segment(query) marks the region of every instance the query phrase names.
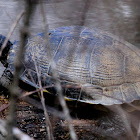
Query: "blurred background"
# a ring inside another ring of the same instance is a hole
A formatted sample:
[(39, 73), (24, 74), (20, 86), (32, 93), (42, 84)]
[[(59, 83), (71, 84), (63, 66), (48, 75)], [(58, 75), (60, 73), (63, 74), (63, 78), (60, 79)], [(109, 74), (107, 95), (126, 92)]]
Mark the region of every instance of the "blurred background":
[[(49, 29), (52, 29), (63, 26), (80, 25), (92, 28), (98, 28), (116, 35), (125, 40), (138, 47), (140, 47), (140, 1), (138, 0), (116, 0), (80, 0), (44, 0), (43, 5), (45, 10), (48, 26), (49, 24)], [(7, 35), (9, 31), (11, 26), (16, 18), (16, 16), (20, 13), (23, 8), (24, 10), (24, 1), (22, 0), (0, 0), (0, 34)], [(40, 7), (40, 5), (37, 5), (37, 7), (31, 23), (31, 35), (38, 33), (43, 31), (43, 25), (41, 12)], [(10, 39), (11, 41), (18, 40), (19, 38), (19, 31), (22, 24), (22, 20), (21, 20)], [(0, 75), (2, 71), (3, 70), (2, 65), (0, 65)]]

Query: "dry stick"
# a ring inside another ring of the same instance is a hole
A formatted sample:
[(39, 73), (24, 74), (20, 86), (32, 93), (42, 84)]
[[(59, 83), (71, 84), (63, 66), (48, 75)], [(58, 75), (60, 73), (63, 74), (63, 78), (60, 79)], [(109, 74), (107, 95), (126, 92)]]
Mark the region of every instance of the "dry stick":
[(69, 111), (66, 103), (64, 99), (64, 96), (62, 94), (62, 89), (59, 79), (58, 81), (58, 76), (55, 70), (53, 69), (52, 71), (54, 80), (55, 80), (56, 87), (59, 100), (61, 105), (63, 109), (64, 114), (66, 119), (67, 120), (70, 133), (70, 135), (72, 139), (73, 140), (77, 140), (77, 136), (73, 127), (71, 123), (72, 119), (71, 119)]
[[(109, 95), (107, 95), (103, 93), (98, 93), (98, 94), (109, 98), (114, 99), (126, 104), (131, 107), (135, 109), (136, 110), (140, 111), (140, 108), (139, 108), (131, 103), (129, 103), (124, 100), (114, 97), (113, 97)], [(31, 95), (42, 90), (46, 90), (45, 89), (54, 87), (56, 85), (52, 85), (48, 86), (45, 86), (39, 89), (37, 89), (34, 91), (24, 93), (22, 96), (23, 97)], [(85, 89), (87, 88), (81, 87), (81, 86), (77, 84), (75, 85), (76, 84), (73, 85), (69, 84), (71, 85), (61, 86), (64, 88), (71, 88), (82, 89), (80, 88), (84, 89), (81, 91), (84, 91), (88, 94), (89, 91)], [(77, 100), (78, 102), (78, 99)]]
[[(135, 109), (136, 110), (140, 111), (140, 108), (139, 108), (131, 103), (129, 103), (124, 100), (114, 97), (113, 97), (109, 95), (107, 95), (103, 93), (98, 93), (98, 95), (101, 95), (109, 98), (114, 99), (126, 104), (131, 107)], [(27, 92), (21, 96), (25, 97), (24, 96), (32, 95), (34, 93), (38, 92), (42, 90), (46, 90), (45, 89), (54, 87), (54, 85), (49, 85), (51, 86), (45, 86), (41, 88), (43, 89), (38, 89), (34, 91), (28, 92)], [(74, 88), (81, 89), (82, 88), (82, 90), (86, 92), (88, 95), (89, 91), (87, 91), (84, 87), (79, 87), (81, 86), (77, 84), (76, 86), (74, 85), (75, 86), (71, 85), (62, 86), (60, 87), (69, 88)], [(78, 99), (77, 100), (78, 102)]]
[(15, 137), (19, 139), (17, 140), (35, 140), (23, 132), (18, 128), (17, 127), (13, 127), (13, 129), (12, 130)]
[(140, 124), (139, 122), (139, 127), (138, 127), (136, 140), (139, 140), (140, 138)]
[(0, 55), (1, 57), (2, 53), (2, 52), (6, 46), (8, 41), (16, 27), (20, 20), (23, 15), (24, 15), (25, 11), (23, 11), (17, 16), (15, 21), (11, 27), (9, 32), (1, 48)]
[[(47, 110), (47, 109), (45, 105), (45, 100), (42, 89), (40, 92), (41, 93), (41, 97), (40, 97), (44, 112), (45, 117), (45, 121), (48, 135), (48, 139), (50, 140), (54, 140), (52, 128), (51, 124)], [(40, 88), (43, 89), (42, 87), (41, 80), (39, 74), (40, 76), (40, 73), (37, 67), (36, 61), (34, 61), (35, 67), (37, 74), (39, 85)]]
[(0, 112), (1, 112), (10, 106), (8, 105), (10, 104), (2, 104), (4, 105), (0, 106)]
[(12, 129), (16, 122), (16, 104), (18, 97), (18, 88), (17, 90), (19, 83), (19, 78), (20, 72), (22, 68), (22, 64), (21, 61), (23, 57), (23, 55), (25, 44), (26, 39), (28, 35), (28, 30), (29, 22), (33, 8), (33, 4), (31, 0), (27, 0), (25, 1), (26, 3), (25, 8), (26, 14), (24, 19), (24, 23), (23, 27), (24, 26), (21, 32), (21, 40), (19, 50), (17, 54), (17, 56), (15, 64), (15, 75), (13, 80), (13, 84), (12, 84), (10, 89), (9, 89), (11, 94), (10, 107), (9, 114), (7, 120), (7, 129), (8, 133), (7, 140), (14, 140), (14, 135), (13, 137)]
[(53, 85), (49, 86), (45, 86), (41, 88), (37, 89), (33, 91), (27, 92), (26, 92), (20, 97), (25, 97), (33, 94), (41, 91), (42, 89), (42, 91), (47, 89), (48, 88), (56, 87)]
[[(35, 59), (34, 60), (35, 56), (32, 57), (34, 57), (33, 59), (35, 67), (36, 73), (37, 71), (37, 76), (39, 84), (39, 86), (40, 92), (37, 88), (36, 91), (36, 92), (40, 93), (38, 92), (42, 93), (40, 95), (42, 96), (40, 96), (42, 107), (43, 105), (43, 109), (45, 117), (45, 121), (48, 135), (48, 139), (50, 140), (54, 140), (52, 128), (51, 123), (49, 119), (48, 111), (45, 104), (45, 100), (43, 92), (43, 88), (41, 83), (40, 74), (41, 74), (37, 66)], [(32, 77), (32, 81), (34, 81), (35, 82), (33, 78)]]
[[(34, 140), (34, 139), (30, 137), (26, 134), (24, 133), (20, 130), (18, 129), (20, 128), (14, 127), (12, 129), (13, 135), (17, 138), (19, 139), (17, 140)], [(6, 134), (7, 136), (6, 125), (6, 121), (5, 121), (1, 119), (0, 118), (0, 140), (1, 140), (1, 138), (4, 139), (5, 139)]]
[(68, 122), (69, 132), (70, 130), (70, 135), (72, 140), (77, 140), (77, 136), (73, 127), (71, 123), (71, 119), (72, 120), (70, 116), (70, 114), (68, 108), (64, 99), (64, 96), (62, 94), (62, 88), (59, 80), (57, 79), (59, 78), (56, 70), (54, 69), (56, 68), (55, 64), (52, 59), (50, 48), (49, 39), (48, 32), (48, 28), (45, 16), (44, 8), (41, 2), (43, 1), (41, 0), (40, 1), (41, 11), (43, 19), (45, 30), (44, 28), (45, 34), (45, 39), (44, 44), (48, 45), (47, 46), (47, 51), (49, 51), (49, 59), (52, 70), (52, 78), (54, 79), (56, 88), (56, 91), (58, 95), (59, 101), (62, 107), (65, 117)]
[[(126, 104), (131, 107), (132, 107), (136, 110), (140, 111), (140, 108), (139, 108), (131, 103), (129, 103), (124, 100), (114, 97), (113, 97), (109, 95), (107, 95), (103, 93), (98, 93), (98, 94), (109, 98), (114, 99)], [(24, 93), (22, 96), (23, 97), (31, 95), (42, 90), (46, 90), (45, 89), (54, 87), (56, 85), (52, 85), (48, 86), (44, 86), (43, 88), (38, 89), (34, 91)], [(83, 85), (82, 87), (80, 85), (76, 84), (72, 85), (72, 84), (68, 85), (64, 85), (66, 86), (63, 85), (62, 87), (67, 88), (74, 88), (81, 89), (82, 88), (83, 90), (84, 91), (88, 94), (89, 91), (87, 90), (86, 89)], [(92, 85), (91, 86), (92, 88)]]

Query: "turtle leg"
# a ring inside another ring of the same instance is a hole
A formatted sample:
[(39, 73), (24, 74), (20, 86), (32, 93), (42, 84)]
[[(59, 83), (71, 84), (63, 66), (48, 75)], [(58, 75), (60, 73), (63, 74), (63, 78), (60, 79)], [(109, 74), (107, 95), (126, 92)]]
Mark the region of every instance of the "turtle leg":
[[(110, 113), (108, 112), (109, 113), (100, 118), (99, 119), (97, 123), (98, 123), (98, 127), (101, 129), (106, 136), (112, 136), (110, 137), (115, 138), (124, 139), (128, 137), (128, 132), (127, 127), (121, 116), (118, 114), (111, 112)], [(130, 119), (129, 121), (131, 121)]]
[(12, 74), (8, 68), (6, 68), (3, 73), (1, 77), (0, 78), (0, 94), (5, 94), (6, 93), (7, 94), (9, 86), (11, 85), (13, 79), (13, 75)]

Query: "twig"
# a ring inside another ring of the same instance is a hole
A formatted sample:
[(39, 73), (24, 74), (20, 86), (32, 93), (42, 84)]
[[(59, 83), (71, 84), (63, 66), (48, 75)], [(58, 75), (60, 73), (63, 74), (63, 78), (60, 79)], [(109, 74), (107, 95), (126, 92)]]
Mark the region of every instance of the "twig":
[(139, 127), (138, 127), (136, 140), (139, 140), (140, 138), (140, 124), (139, 122)]
[(70, 114), (68, 108), (64, 99), (64, 96), (62, 94), (62, 88), (60, 83), (58, 79), (58, 76), (55, 70), (53, 69), (55, 71), (52, 71), (54, 80), (55, 80), (56, 87), (59, 100), (61, 105), (63, 109), (64, 114), (66, 119), (67, 120), (70, 133), (72, 140), (77, 140), (77, 136), (71, 123), (72, 119), (71, 120)]
[(13, 127), (13, 130), (12, 128), (14, 136), (17, 138), (19, 139), (17, 140), (34, 140), (34, 139), (30, 137), (26, 134), (21, 131), (21, 130), (16, 127)]
[(80, 26), (84, 26), (86, 21), (86, 17), (91, 3), (91, 0), (85, 0), (84, 3), (84, 5), (81, 17), (80, 16), (81, 20), (80, 18), (81, 22), (80, 20)]
[(20, 97), (23, 97), (28, 96), (41, 91), (42, 89), (42, 91), (47, 89), (48, 88), (52, 88), (56, 86), (53, 85), (49, 85), (51, 86), (45, 86), (41, 88), (40, 86), (40, 88), (33, 91), (28, 92), (24, 92), (22, 96)]
[(44, 27), (45, 35), (45, 39), (44, 43), (47, 44), (47, 51), (49, 51), (49, 53), (50, 57), (49, 55), (50, 60), (49, 58), (51, 69), (52, 67), (52, 78), (54, 79), (56, 88), (56, 91), (58, 95), (59, 101), (63, 109), (64, 114), (67, 121), (68, 121), (68, 125), (70, 133), (71, 139), (73, 140), (77, 140), (77, 136), (73, 127), (71, 123), (71, 119), (70, 114), (68, 108), (64, 99), (64, 96), (62, 94), (62, 88), (59, 80), (57, 79), (59, 78), (57, 73), (55, 69), (55, 67), (56, 69), (55, 64), (52, 59), (50, 48), (49, 40), (48, 31), (48, 27), (45, 16), (44, 8), (41, 2), (43, 1), (40, 0), (41, 11), (43, 19)]
[(8, 106), (9, 108), (9, 104), (2, 104), (4, 105), (0, 106), (0, 112), (1, 112), (7, 108)]
[(27, 38), (28, 34), (28, 30), (29, 22), (33, 9), (33, 1), (31, 0), (26, 0), (25, 7), (26, 14), (25, 14), (23, 27), (21, 31), (21, 39), (18, 54), (17, 52), (17, 56), (15, 64), (15, 72), (13, 81), (13, 85), (12, 83), (10, 90), (9, 88), (11, 94), (10, 107), (9, 114), (7, 120), (7, 131), (8, 133), (7, 140), (13, 140), (15, 139), (13, 134), (12, 131), (13, 126), (15, 126), (16, 120), (16, 104), (18, 97), (18, 92), (19, 78), (20, 72), (22, 68), (22, 64), (21, 61), (23, 58), (24, 50), (25, 46), (25, 42)]
[[(41, 92), (40, 90), (41, 96), (40, 97), (44, 112), (45, 117), (45, 121), (48, 135), (48, 139), (50, 140), (54, 140), (52, 128), (51, 123), (49, 119), (49, 117), (47, 109), (45, 105), (45, 100), (42, 89)], [(34, 61), (35, 67), (37, 74), (39, 85), (40, 88), (43, 89), (42, 87), (41, 80), (39, 75), (40, 73), (37, 67), (36, 61)]]
[(23, 15), (24, 15), (25, 11), (23, 11), (17, 16), (15, 21), (11, 27), (9, 32), (1, 48), (0, 55), (1, 57), (2, 53), (2, 52), (6, 46), (7, 43), (12, 34), (16, 27)]
[[(24, 133), (16, 127), (13, 127), (12, 129), (13, 135), (17, 138), (19, 139), (17, 140), (35, 140)], [(0, 119), (0, 140), (3, 139), (1, 140), (5, 139), (5, 138), (7, 135), (8, 134), (6, 128), (6, 122), (5, 121)]]

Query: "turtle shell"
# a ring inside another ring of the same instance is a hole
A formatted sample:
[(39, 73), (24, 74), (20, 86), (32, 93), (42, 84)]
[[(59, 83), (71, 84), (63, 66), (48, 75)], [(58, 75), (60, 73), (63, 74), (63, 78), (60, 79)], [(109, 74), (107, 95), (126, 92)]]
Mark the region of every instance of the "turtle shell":
[[(40, 79), (44, 87), (53, 84), (52, 76), (52, 70), (51, 61), (55, 62), (55, 66), (56, 70), (59, 75), (60, 81), (64, 88), (68, 85), (77, 85), (73, 88), (65, 88), (64, 92), (65, 98), (93, 104), (102, 104), (104, 105), (121, 104), (125, 102), (130, 102), (140, 99), (140, 50), (136, 47), (110, 34), (97, 29), (89, 29), (85, 27), (75, 26), (71, 26), (67, 27), (61, 27), (50, 31), (49, 38), (49, 45), (45, 43), (44, 33), (39, 34), (27, 40), (26, 47), (23, 64), (24, 64), (24, 69), (21, 75), (21, 79), (27, 83), (35, 87), (39, 88), (38, 80)], [(9, 64), (8, 66), (13, 73), (14, 71), (14, 62), (16, 54), (18, 47), (17, 43), (13, 43), (16, 44), (12, 46), (10, 51), (8, 60)], [(50, 60), (50, 53), (52, 58), (50, 62)], [(81, 88), (77, 88), (79, 85)]]

